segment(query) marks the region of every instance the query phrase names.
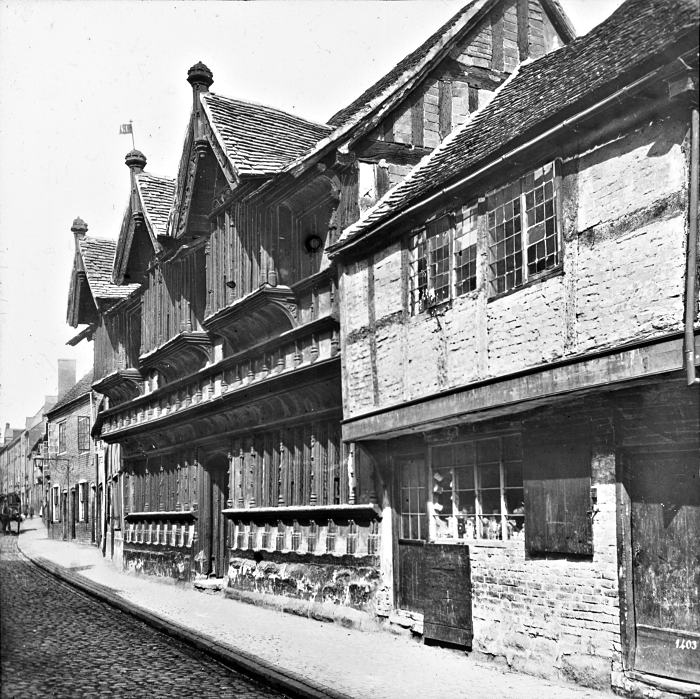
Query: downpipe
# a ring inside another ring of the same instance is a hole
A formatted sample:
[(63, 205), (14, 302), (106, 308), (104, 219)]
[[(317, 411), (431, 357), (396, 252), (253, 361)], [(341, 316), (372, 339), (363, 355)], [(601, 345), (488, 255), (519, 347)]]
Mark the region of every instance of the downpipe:
[(697, 104), (691, 108), (691, 140), (689, 198), (689, 223), (688, 228), (685, 309), (684, 344), (685, 365), (687, 382), (688, 386), (700, 385), (700, 380), (697, 376), (695, 361), (695, 347), (694, 324), (697, 307), (697, 273), (698, 251), (698, 176), (700, 165), (700, 118)]

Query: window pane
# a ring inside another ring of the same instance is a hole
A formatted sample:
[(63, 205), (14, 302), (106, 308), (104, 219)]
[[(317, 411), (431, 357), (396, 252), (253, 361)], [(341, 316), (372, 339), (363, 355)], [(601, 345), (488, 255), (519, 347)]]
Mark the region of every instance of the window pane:
[(526, 218), (528, 225), (527, 250), (528, 268), (529, 274), (536, 274), (557, 265), (559, 261), (558, 248), (558, 236), (556, 222), (556, 212), (553, 183), (554, 170), (552, 163), (534, 172), (532, 181), (528, 180), (528, 190), (525, 194), (526, 206)]

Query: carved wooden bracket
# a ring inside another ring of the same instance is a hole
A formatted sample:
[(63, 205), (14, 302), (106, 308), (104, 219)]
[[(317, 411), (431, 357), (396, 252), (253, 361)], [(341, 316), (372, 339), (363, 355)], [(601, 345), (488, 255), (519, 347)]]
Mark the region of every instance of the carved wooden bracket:
[(298, 306), (295, 294), (289, 287), (264, 284), (259, 289), (227, 306), (204, 320), (203, 325), (209, 331), (226, 339), (234, 353), (275, 335), (288, 331), (298, 325)]
[(160, 373), (167, 382), (192, 374), (204, 367), (211, 360), (212, 346), (209, 336), (206, 332), (194, 331), (184, 331), (160, 347), (139, 358), (140, 369), (145, 372), (154, 369)]
[(142, 392), (144, 380), (139, 370), (135, 368), (128, 368), (126, 369), (119, 369), (109, 374), (98, 381), (92, 384), (93, 389), (102, 394), (108, 397), (112, 406), (130, 400), (139, 396)]

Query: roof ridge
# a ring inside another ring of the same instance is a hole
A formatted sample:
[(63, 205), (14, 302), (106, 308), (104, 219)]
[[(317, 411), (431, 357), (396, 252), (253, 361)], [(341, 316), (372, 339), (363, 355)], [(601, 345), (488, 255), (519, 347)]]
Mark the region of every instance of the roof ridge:
[(137, 174), (137, 178), (144, 175), (152, 178), (166, 181), (175, 183), (177, 179), (176, 177), (170, 177), (162, 175), (158, 175), (153, 173), (149, 171), (144, 170)]
[[(477, 167), (528, 133), (544, 128), (547, 119), (578, 107), (587, 96), (607, 94), (622, 80), (629, 81), (640, 71), (648, 72), (651, 61), (659, 61), (671, 47), (688, 38), (698, 25), (697, 15), (687, 20), (690, 3), (686, 0), (628, 0), (607, 19), (585, 35), (535, 60), (521, 63), (516, 71), (497, 90), (490, 102), (453, 130), (445, 140), (357, 221), (345, 228), (338, 240), (331, 248), (333, 252), (405, 211), (412, 202), (419, 202), (438, 192), (459, 174)], [(662, 7), (668, 11), (668, 20), (650, 29), (649, 18), (657, 15)], [(629, 59), (640, 43), (644, 49), (635, 61)], [(625, 35), (620, 30), (621, 25), (630, 28)]]
[[(445, 43), (449, 40), (444, 34), (459, 21), (469, 8), (478, 3), (481, 0), (470, 0), (455, 13), (426, 39), (410, 52), (405, 55), (349, 104), (336, 112), (328, 119), (328, 123), (337, 128), (342, 126), (347, 120), (352, 118), (355, 114), (368, 104), (370, 95), (393, 73), (398, 70), (400, 66), (405, 65), (400, 73), (404, 73), (408, 70), (413, 59), (424, 58), (426, 54), (438, 46), (441, 38), (445, 38)], [(387, 85), (381, 89), (379, 94), (385, 93), (392, 85)], [(401, 76), (397, 75), (392, 84)], [(374, 95), (373, 101), (380, 95)]]
[(202, 94), (203, 98), (208, 99), (212, 97), (225, 100), (231, 102), (236, 102), (240, 104), (253, 106), (257, 107), (304, 122), (310, 125), (328, 129), (329, 132), (333, 131), (333, 126), (326, 123), (315, 121), (295, 114), (274, 106), (253, 100), (242, 99), (234, 97), (230, 97), (210, 91)]

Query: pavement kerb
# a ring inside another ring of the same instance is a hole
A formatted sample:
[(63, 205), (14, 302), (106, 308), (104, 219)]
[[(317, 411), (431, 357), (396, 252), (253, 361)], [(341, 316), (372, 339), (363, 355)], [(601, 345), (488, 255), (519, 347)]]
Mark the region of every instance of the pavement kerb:
[(60, 580), (96, 598), (201, 651), (212, 657), (222, 664), (249, 676), (263, 681), (274, 689), (300, 699), (356, 699), (352, 696), (323, 685), (312, 683), (306, 678), (287, 671), (283, 671), (261, 658), (219, 642), (169, 619), (155, 614), (121, 597), (108, 587), (86, 579), (57, 564), (42, 557), (29, 555), (20, 548), (21, 553), (36, 566)]

